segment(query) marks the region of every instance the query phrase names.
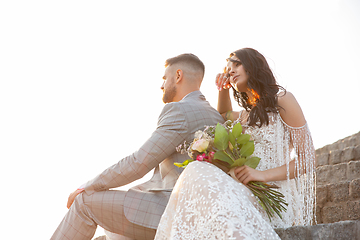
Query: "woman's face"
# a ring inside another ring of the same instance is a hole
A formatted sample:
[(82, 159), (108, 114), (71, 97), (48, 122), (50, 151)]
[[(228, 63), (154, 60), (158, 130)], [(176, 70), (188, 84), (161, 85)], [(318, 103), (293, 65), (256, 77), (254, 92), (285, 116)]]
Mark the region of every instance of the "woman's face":
[(227, 67), (227, 71), (229, 75), (230, 79), (230, 84), (234, 87), (236, 91), (241, 92), (246, 92), (248, 87), (247, 85), (248, 79), (249, 78), (239, 58), (238, 59), (235, 55), (233, 56), (232, 56), (228, 62)]

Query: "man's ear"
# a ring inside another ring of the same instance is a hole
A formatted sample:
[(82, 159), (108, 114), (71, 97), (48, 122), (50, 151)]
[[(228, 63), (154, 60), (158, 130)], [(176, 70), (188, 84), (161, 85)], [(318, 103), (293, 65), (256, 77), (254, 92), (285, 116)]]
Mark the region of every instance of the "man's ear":
[(179, 83), (183, 78), (183, 71), (181, 69), (177, 69), (176, 74), (176, 83)]

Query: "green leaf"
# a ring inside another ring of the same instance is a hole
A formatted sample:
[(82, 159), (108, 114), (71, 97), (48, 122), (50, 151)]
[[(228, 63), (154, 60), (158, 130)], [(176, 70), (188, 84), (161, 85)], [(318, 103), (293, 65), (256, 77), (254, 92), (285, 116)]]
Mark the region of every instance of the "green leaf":
[(186, 167), (189, 163), (195, 161), (191, 159), (187, 159), (189, 160), (186, 160), (182, 163), (174, 163), (175, 166), (183, 168), (187, 168)]
[(214, 145), (217, 149), (221, 150), (225, 150), (228, 147), (229, 137), (227, 130), (219, 123), (218, 123), (215, 129)]
[(248, 142), (244, 144), (240, 150), (240, 155), (243, 157), (247, 157), (253, 154), (254, 150), (254, 141), (248, 141)]
[(185, 166), (181, 163), (176, 163), (178, 162), (174, 163), (174, 165), (181, 168), (185, 168)]
[(195, 160), (189, 159), (186, 160), (183, 162), (183, 165), (187, 165)]
[(231, 132), (229, 132), (229, 140), (233, 147), (235, 146), (235, 142), (236, 140), (234, 134)]
[(214, 159), (218, 159), (219, 160), (224, 161), (230, 164), (233, 164), (234, 161), (225, 153), (223, 152), (225, 151), (217, 151), (214, 155)]
[(231, 168), (235, 167), (239, 167), (244, 165), (244, 164), (247, 159), (245, 158), (240, 158), (236, 160), (235, 161), (231, 166)]
[(250, 135), (248, 134), (242, 134), (238, 137), (237, 138), (237, 143), (242, 144), (243, 144), (247, 143), (250, 139)]
[(238, 124), (235, 124), (233, 128), (232, 133), (233, 134), (235, 138), (237, 138), (241, 135), (242, 131), (242, 125), (240, 123), (236, 123)]
[(257, 157), (252, 157), (248, 159), (247, 159), (245, 163), (244, 164), (254, 169), (258, 166), (259, 163), (261, 158)]

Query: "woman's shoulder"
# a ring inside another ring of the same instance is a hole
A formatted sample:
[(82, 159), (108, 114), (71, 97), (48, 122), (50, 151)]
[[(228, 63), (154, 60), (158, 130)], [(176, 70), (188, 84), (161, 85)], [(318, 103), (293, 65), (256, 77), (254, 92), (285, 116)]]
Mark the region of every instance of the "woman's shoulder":
[(287, 91), (282, 91), (277, 94), (278, 102), (279, 105), (283, 104), (287, 104), (288, 101), (293, 101), (294, 99), (296, 100), (294, 95), (291, 92)]
[(306, 124), (306, 121), (304, 115), (300, 106), (295, 97), (291, 92), (287, 91), (285, 92), (281, 92), (278, 96), (278, 100), (279, 112), (281, 116), (285, 123), (292, 127), (300, 127)]

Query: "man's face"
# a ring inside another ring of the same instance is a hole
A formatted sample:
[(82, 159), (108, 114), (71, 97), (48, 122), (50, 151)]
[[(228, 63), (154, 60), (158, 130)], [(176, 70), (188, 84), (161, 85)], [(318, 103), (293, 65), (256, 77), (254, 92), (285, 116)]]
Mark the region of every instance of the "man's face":
[(170, 66), (168, 66), (165, 70), (165, 72), (163, 78), (164, 81), (161, 87), (161, 88), (163, 91), (163, 101), (164, 103), (168, 103), (173, 102), (174, 98), (176, 94), (176, 86), (175, 81), (176, 83), (176, 77), (175, 70)]

